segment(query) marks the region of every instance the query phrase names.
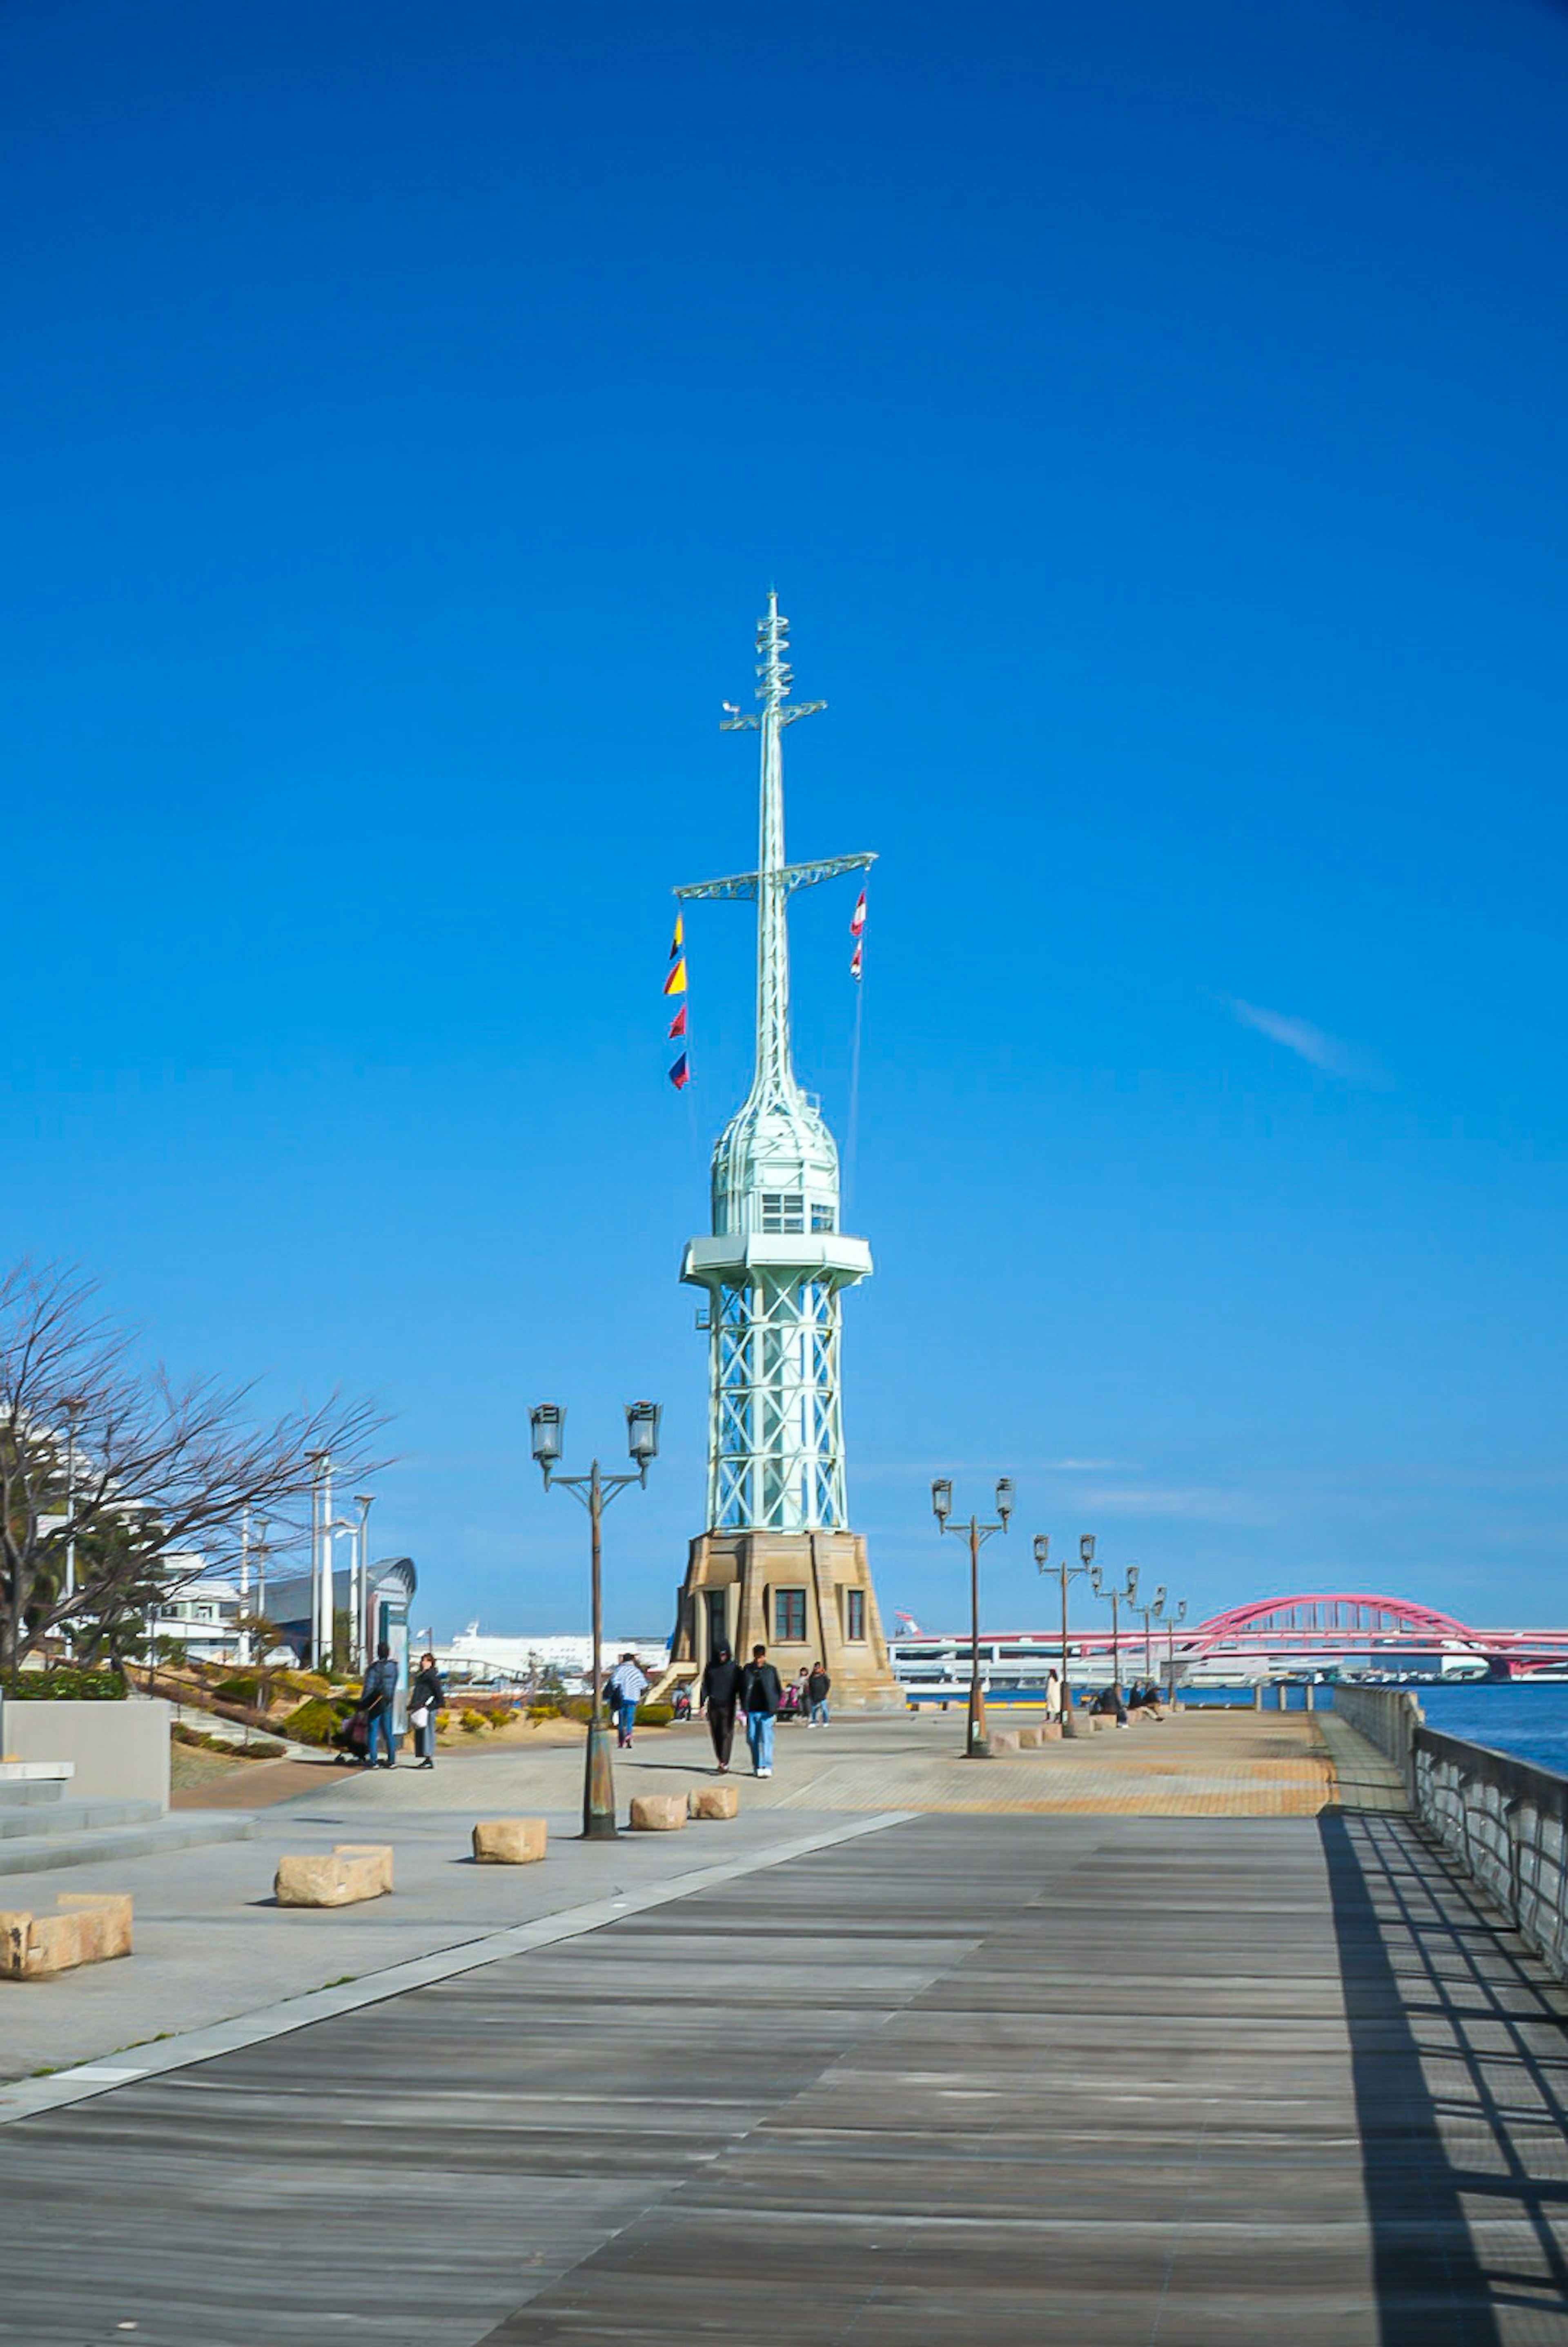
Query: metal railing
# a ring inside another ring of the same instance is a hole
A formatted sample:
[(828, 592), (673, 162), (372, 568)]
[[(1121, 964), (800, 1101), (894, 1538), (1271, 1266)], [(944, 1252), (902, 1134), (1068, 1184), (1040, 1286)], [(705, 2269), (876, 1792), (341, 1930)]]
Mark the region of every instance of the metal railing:
[(1335, 1708), (1339, 1716), (1401, 1768), (1412, 1811), (1420, 1822), (1502, 1910), (1524, 1940), (1561, 1979), (1568, 1979), (1568, 1778), (1480, 1745), (1427, 1728), (1418, 1701), (1409, 1691), (1336, 1687)]

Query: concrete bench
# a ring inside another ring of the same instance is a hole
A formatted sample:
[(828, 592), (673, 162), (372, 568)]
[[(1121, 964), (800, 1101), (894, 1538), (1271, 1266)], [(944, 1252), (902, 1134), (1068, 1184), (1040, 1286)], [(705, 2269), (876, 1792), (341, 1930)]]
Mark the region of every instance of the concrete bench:
[(127, 1955), (131, 1952), (132, 1902), (130, 1894), (59, 1894), (54, 1912), (41, 1915), (21, 1911), (0, 1911), (0, 1979), (42, 1979), (77, 1966)]
[(1020, 1731), (995, 1730), (991, 1732), (989, 1741), (993, 1757), (1007, 1757), (1020, 1750)]
[(688, 1817), (686, 1797), (679, 1795), (640, 1795), (633, 1799), (630, 1808), (630, 1825), (632, 1829), (641, 1831), (670, 1831), (683, 1829)]
[(692, 1820), (727, 1820), (735, 1819), (738, 1812), (738, 1788), (732, 1784), (693, 1788), (687, 1795), (687, 1814)]
[(366, 1901), (392, 1892), (393, 1851), (390, 1845), (346, 1844), (335, 1846), (331, 1852), (281, 1858), (274, 1880), (274, 1894), (279, 1906), (321, 1909), (336, 1908)]
[(476, 1863), (501, 1864), (524, 1864), (541, 1861), (545, 1856), (547, 1839), (547, 1821), (542, 1818), (482, 1819), (474, 1824), (472, 1834), (473, 1855)]

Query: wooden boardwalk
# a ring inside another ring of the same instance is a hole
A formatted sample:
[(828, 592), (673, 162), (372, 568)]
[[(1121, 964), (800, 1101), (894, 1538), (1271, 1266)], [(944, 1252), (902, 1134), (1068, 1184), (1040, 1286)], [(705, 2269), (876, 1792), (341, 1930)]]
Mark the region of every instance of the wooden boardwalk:
[(1568, 2347), (1568, 2004), (1400, 1818), (1329, 1812), (1319, 1818), (921, 1817), (271, 2042), (0, 2129), (0, 2339), (36, 2347), (267, 2347), (372, 2338), (385, 2347), (568, 2347), (746, 2337), (819, 2347), (925, 2347), (941, 2339), (1033, 2347), (1059, 2333), (1098, 2342)]

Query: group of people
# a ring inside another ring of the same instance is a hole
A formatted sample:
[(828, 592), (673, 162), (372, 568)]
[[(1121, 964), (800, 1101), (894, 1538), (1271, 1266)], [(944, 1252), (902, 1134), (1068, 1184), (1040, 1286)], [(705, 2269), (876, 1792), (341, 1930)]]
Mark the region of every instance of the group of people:
[(1131, 1710), (1151, 1708), (1159, 1711), (1163, 1706), (1163, 1697), (1159, 1686), (1152, 1681), (1145, 1685), (1133, 1684), (1125, 1698), (1119, 1686), (1114, 1683), (1102, 1691), (1090, 1707), (1097, 1714), (1115, 1717), (1120, 1724), (1125, 1724)]
[(806, 1705), (811, 1724), (829, 1724), (828, 1701), (831, 1681), (821, 1662), (816, 1662), (789, 1691), (789, 1699), (764, 1645), (754, 1645), (749, 1664), (738, 1664), (727, 1643), (716, 1645), (700, 1684), (700, 1703), (706, 1715), (718, 1773), (728, 1773), (738, 1716), (744, 1717), (746, 1737), (756, 1778), (769, 1778), (773, 1772), (774, 1730), (777, 1718)]
[[(376, 1658), (366, 1670), (355, 1718), (364, 1722), (363, 1767), (392, 1768), (395, 1764), (396, 1741), (394, 1727), (395, 1701), (400, 1672), (388, 1642), (379, 1643)], [(410, 1689), (408, 1719), (414, 1735), (418, 1766), (423, 1769), (433, 1769), (439, 1712), (447, 1706), (446, 1690), (433, 1653), (424, 1653)]]

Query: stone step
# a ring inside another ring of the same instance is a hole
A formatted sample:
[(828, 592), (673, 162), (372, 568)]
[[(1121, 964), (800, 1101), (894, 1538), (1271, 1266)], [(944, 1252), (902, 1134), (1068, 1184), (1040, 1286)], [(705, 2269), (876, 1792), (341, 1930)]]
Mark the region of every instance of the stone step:
[(138, 1825), (160, 1819), (164, 1813), (156, 1801), (141, 1799), (55, 1800), (49, 1804), (0, 1809), (0, 1847), (15, 1839), (35, 1839), (123, 1826)]
[(0, 1841), (0, 1877), (122, 1860), (248, 1839), (252, 1834), (254, 1819), (243, 1814), (210, 1811), (157, 1816), (146, 1822), (67, 1833), (11, 1838)]
[(32, 1809), (57, 1802), (67, 1795), (75, 1771), (73, 1763), (57, 1761), (26, 1761), (0, 1759), (0, 1818), (17, 1809)]

